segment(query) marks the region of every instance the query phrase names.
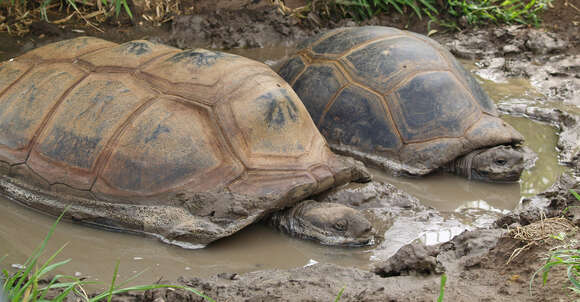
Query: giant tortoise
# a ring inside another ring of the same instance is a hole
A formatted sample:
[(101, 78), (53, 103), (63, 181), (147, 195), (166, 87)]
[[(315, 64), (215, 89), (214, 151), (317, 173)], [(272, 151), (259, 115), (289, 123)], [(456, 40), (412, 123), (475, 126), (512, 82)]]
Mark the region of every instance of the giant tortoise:
[(298, 52), (281, 67), (279, 74), (290, 83), (305, 105), (320, 130), (335, 151), (357, 157), (367, 162), (401, 174), (422, 175), (442, 169), (475, 179), (494, 181), (518, 181), (523, 169), (523, 150), (514, 147), (524, 139), (518, 132), (499, 118), (495, 105), (475, 80), (448, 51), (431, 39), (424, 36), (392, 28), (374, 26), (335, 29), (307, 40), (298, 47)]
[[(185, 51), (146, 41), (135, 41), (118, 44), (91, 37), (81, 37), (44, 46), (0, 65), (0, 192), (26, 205), (47, 213), (58, 214), (68, 207), (66, 214), (72, 220), (108, 228), (152, 234), (167, 242), (189, 247), (201, 247), (212, 241), (229, 235), (275, 211), (294, 206), (311, 195), (350, 181), (369, 178), (361, 162), (332, 153), (302, 104), (289, 85), (264, 64), (234, 55), (200, 49)], [(372, 240), (371, 226), (360, 213), (340, 205), (319, 204), (325, 215), (313, 209), (312, 202), (300, 206), (302, 215), (290, 213), (295, 224), (307, 222), (312, 226), (300, 236), (317, 239), (326, 244), (365, 244)]]

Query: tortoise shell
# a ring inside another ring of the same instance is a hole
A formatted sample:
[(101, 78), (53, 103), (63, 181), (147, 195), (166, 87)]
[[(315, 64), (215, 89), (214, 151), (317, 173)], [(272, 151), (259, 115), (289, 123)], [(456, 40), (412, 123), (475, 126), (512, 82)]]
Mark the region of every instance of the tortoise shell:
[(92, 37), (81, 37), (44, 46), (0, 65), (0, 157), (1, 191), (35, 208), (57, 215), (69, 204), (68, 217), (88, 223), (160, 235), (165, 240), (204, 244), (237, 231), (271, 211), (288, 206), (312, 194), (349, 181), (354, 161), (332, 153), (301, 102), (289, 85), (264, 64), (235, 55), (198, 49), (185, 51), (146, 41), (132, 41), (120, 45)]
[(351, 155), (398, 172), (420, 175), (429, 173), (457, 157), (475, 149), (502, 144), (513, 144), (521, 141), (522, 137), (517, 131), (498, 118), (498, 113), (494, 104), (477, 82), (448, 51), (431, 39), (424, 36), (392, 28), (368, 26), (364, 27), (335, 29), (307, 40), (298, 46), (298, 52), (281, 67), (279, 74), (290, 83), (307, 108), (313, 119), (334, 150)]

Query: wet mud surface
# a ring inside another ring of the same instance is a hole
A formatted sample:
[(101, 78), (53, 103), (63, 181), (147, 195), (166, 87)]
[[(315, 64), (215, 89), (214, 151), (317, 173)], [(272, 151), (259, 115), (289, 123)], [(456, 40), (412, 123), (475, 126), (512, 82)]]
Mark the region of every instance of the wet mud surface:
[[(524, 244), (507, 235), (508, 229), (531, 224), (545, 217), (559, 217), (565, 207), (579, 204), (567, 190), (572, 189), (580, 190), (580, 60), (579, 27), (570, 22), (578, 19), (578, 14), (560, 3), (547, 14), (546, 24), (540, 29), (512, 26), (469, 29), (459, 33), (432, 36), (459, 57), (476, 61), (473, 72), (486, 81), (503, 82), (518, 77), (529, 79), (537, 93), (516, 99), (512, 97), (499, 100), (498, 107), (502, 113), (548, 123), (558, 128), (559, 161), (572, 168), (545, 192), (521, 200), (513, 212), (500, 211), (481, 219), (476, 228), (456, 216), (443, 213), (431, 207), (421, 204), (415, 196), (381, 180), (318, 196), (318, 200), (342, 203), (362, 210), (377, 226), (383, 236), (371, 253), (372, 265), (349, 266), (321, 263), (297, 268), (271, 269), (246, 272), (226, 270), (208, 277), (186, 272), (179, 279), (165, 278), (170, 282), (191, 286), (200, 290), (217, 301), (333, 301), (341, 289), (345, 288), (341, 301), (434, 301), (439, 294), (440, 276), (444, 272), (448, 277), (445, 295), (446, 301), (528, 301), (571, 300), (571, 292), (565, 288), (565, 272), (554, 271), (543, 287), (539, 277), (533, 283), (531, 294), (528, 283), (532, 275), (542, 264), (549, 248), (558, 246), (557, 242), (529, 248), (508, 265), (506, 263), (512, 252)], [(95, 35), (119, 42), (143, 38), (183, 48), (200, 47), (225, 49), (243, 47), (293, 46), (297, 41), (329, 28), (357, 25), (353, 21), (324, 22), (313, 16), (301, 19), (281, 15), (276, 8), (262, 3), (235, 1), (217, 8), (213, 2), (203, 1), (193, 15), (176, 17), (170, 26), (158, 28), (137, 28), (121, 31), (110, 30)], [(119, 301), (202, 301), (199, 297), (180, 290), (155, 290), (144, 293), (131, 293), (112, 299)], [(19, 50), (24, 51), (55, 41), (78, 35), (65, 29), (49, 31), (41, 27), (32, 33), (45, 35), (43, 39), (19, 38)], [(382, 25), (408, 24), (410, 29), (426, 34), (425, 22), (402, 20), (397, 16), (381, 16), (364, 23)], [(417, 240), (419, 235), (442, 226), (449, 228), (447, 239)], [(570, 210), (566, 217), (580, 227), (580, 211)], [(390, 232), (407, 233), (408, 237), (397, 236), (398, 242), (390, 241)], [(2, 48), (0, 55), (14, 51)], [(284, 248), (276, 248), (271, 253), (283, 252)], [(580, 239), (576, 232), (571, 239)], [(271, 66), (279, 62), (266, 62)]]
[[(434, 301), (439, 294), (440, 276), (444, 272), (448, 278), (444, 297), (448, 301), (554, 301), (560, 299), (567, 301), (572, 298), (569, 291), (561, 285), (567, 281), (562, 270), (554, 269), (544, 286), (539, 278), (535, 278), (529, 290), (529, 280), (541, 265), (547, 249), (561, 246), (561, 241), (555, 240), (525, 250), (512, 260), (510, 264), (506, 264), (515, 249), (525, 244), (519, 240), (513, 239), (503, 227), (463, 232), (448, 242), (430, 247), (416, 241), (404, 246), (388, 259), (376, 262), (372, 269), (366, 270), (321, 263), (304, 267), (285, 270), (266, 270), (240, 274), (228, 272), (205, 278), (183, 276), (179, 278), (178, 283), (197, 288), (219, 301), (333, 301), (340, 290), (345, 288), (340, 301)], [(551, 213), (561, 213), (562, 207), (578, 204), (569, 193), (565, 193), (564, 189), (579, 188), (578, 183), (567, 179), (562, 179), (546, 192), (535, 197), (535, 215), (539, 215), (540, 211), (547, 210)], [(202, 301), (198, 296), (179, 290), (155, 290), (140, 294), (132, 294), (116, 297), (115, 301)], [(529, 224), (532, 220), (537, 222), (539, 217), (526, 216), (530, 210), (520, 210), (499, 221), (514, 219), (510, 226)], [(577, 232), (571, 235), (570, 240), (580, 239)], [(572, 221), (578, 220), (574, 214), (568, 214)], [(414, 203), (402, 202), (412, 207)]]

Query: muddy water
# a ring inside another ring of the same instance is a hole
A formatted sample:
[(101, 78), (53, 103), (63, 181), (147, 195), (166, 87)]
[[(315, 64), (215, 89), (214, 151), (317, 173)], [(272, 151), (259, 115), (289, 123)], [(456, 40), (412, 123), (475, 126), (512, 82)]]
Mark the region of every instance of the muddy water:
[[(444, 212), (442, 218), (430, 224), (419, 224), (411, 219), (402, 219), (385, 233), (389, 248), (377, 253), (372, 248), (331, 248), (288, 237), (261, 225), (255, 225), (229, 238), (217, 242), (202, 250), (187, 250), (160, 243), (155, 239), (95, 229), (63, 222), (57, 228), (48, 250), (51, 252), (68, 242), (59, 259), (71, 258), (72, 262), (68, 264), (62, 272), (101, 281), (109, 281), (116, 261), (120, 260), (120, 278), (124, 279), (137, 272), (147, 269), (136, 283), (155, 282), (161, 277), (172, 280), (181, 275), (206, 276), (224, 272), (242, 272), (272, 268), (288, 268), (306, 265), (314, 261), (361, 267), (368, 267), (372, 261), (395, 251), (400, 246), (418, 238), (429, 244), (446, 241), (470, 225), (478, 225), (491, 221), (496, 214), (514, 209), (522, 196), (534, 194), (548, 187), (563, 170), (558, 164), (555, 146), (556, 136), (555, 131), (551, 126), (530, 121), (524, 118), (505, 117), (507, 121), (519, 130), (527, 138), (527, 143), (539, 156), (536, 166), (525, 173), (521, 182), (513, 184), (493, 184), (469, 181), (452, 175), (437, 174), (422, 178), (396, 178), (375, 170), (376, 179), (389, 182), (417, 197), (423, 203)], [(54, 219), (35, 212), (0, 197), (0, 256), (7, 255), (0, 268), (18, 267), (42, 240)], [(496, 84), (486, 82), (485, 87), (495, 100), (505, 100), (514, 97), (529, 97), (533, 95), (525, 82), (511, 82)], [(274, 68), (293, 51), (287, 48), (270, 48), (255, 50), (238, 50), (233, 52), (262, 61)], [(0, 56), (8, 59), (12, 51), (4, 47)]]
[[(317, 261), (364, 267), (368, 262), (369, 257), (367, 249), (337, 249), (325, 248), (310, 242), (290, 238), (262, 225), (255, 225), (225, 240), (216, 242), (203, 249), (195, 250), (188, 250), (162, 243), (155, 239), (91, 228), (66, 222), (60, 222), (45, 254), (49, 255), (63, 245), (68, 244), (58, 259), (72, 259), (63, 272), (89, 278), (93, 280), (108, 281), (112, 275), (116, 261), (120, 260), (120, 277), (124, 279), (147, 268), (138, 282), (156, 282), (161, 276), (173, 281), (180, 275), (208, 276), (224, 272), (245, 272), (269, 268), (292, 268), (306, 265), (313, 260)], [(8, 265), (13, 268), (23, 263), (43, 239), (55, 219), (39, 213), (0, 197), (0, 255), (8, 255), (0, 266), (5, 269)]]
[(555, 128), (547, 124), (535, 122), (525, 118), (504, 116), (503, 119), (524, 135), (526, 140), (524, 144), (529, 147), (537, 154), (538, 158), (533, 168), (525, 170), (519, 183), (492, 183), (469, 181), (465, 178), (443, 173), (438, 173), (420, 178), (405, 178), (395, 177), (375, 171), (376, 178), (393, 184), (418, 198), (425, 204), (443, 211), (453, 211), (466, 206), (471, 207), (475, 206), (474, 201), (479, 201), (479, 206), (486, 210), (494, 209), (501, 210), (513, 210), (518, 203), (521, 197), (534, 195), (547, 189), (566, 168), (558, 163), (556, 145), (557, 137)]

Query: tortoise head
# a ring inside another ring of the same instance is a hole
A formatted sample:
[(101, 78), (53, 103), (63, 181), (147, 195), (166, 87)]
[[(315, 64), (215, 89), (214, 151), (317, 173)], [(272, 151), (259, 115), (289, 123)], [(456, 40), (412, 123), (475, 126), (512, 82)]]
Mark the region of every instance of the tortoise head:
[(319, 241), (322, 244), (329, 245), (356, 246), (369, 245), (374, 243), (374, 230), (371, 224), (362, 213), (354, 209), (341, 204), (318, 202), (311, 200), (306, 200), (288, 210), (275, 214), (272, 220), (273, 225), (283, 231), (297, 237)]
[(502, 145), (482, 150), (476, 150), (471, 162), (471, 178), (476, 179), (495, 182), (507, 182), (518, 181), (524, 168), (524, 151), (520, 148)]

